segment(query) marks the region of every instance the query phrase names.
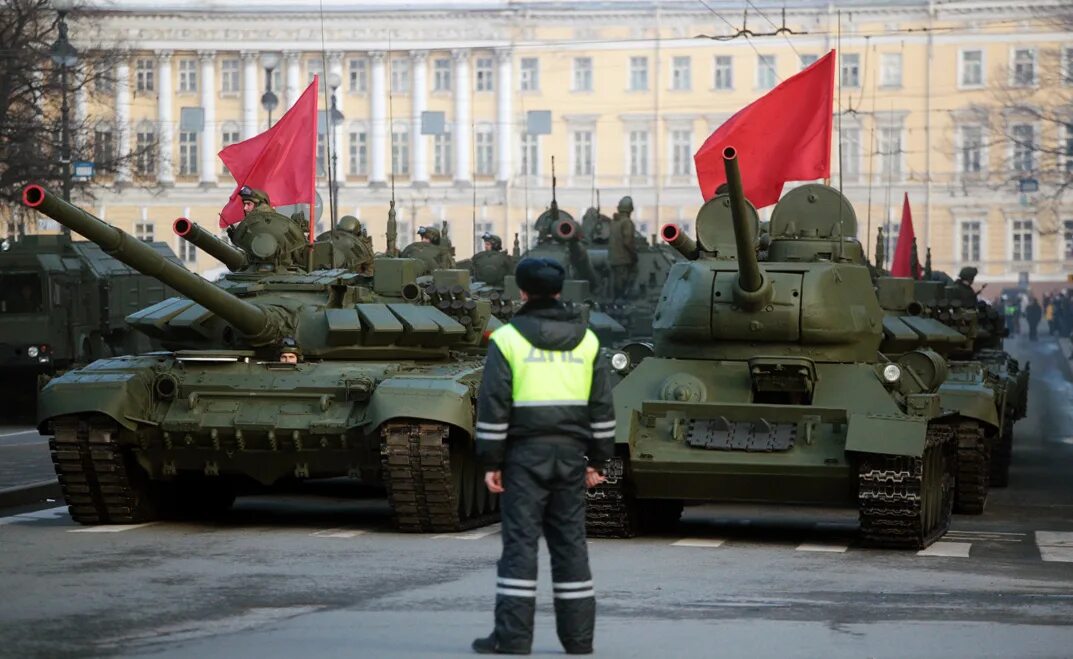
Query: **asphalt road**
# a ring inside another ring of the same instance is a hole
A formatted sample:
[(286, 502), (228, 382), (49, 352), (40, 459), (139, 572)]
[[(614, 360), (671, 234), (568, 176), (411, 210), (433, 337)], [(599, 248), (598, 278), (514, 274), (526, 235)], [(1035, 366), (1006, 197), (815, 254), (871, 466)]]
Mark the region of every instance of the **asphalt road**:
[(40, 436), (35, 428), (27, 426), (18, 426), (0, 425), (0, 490), (21, 486), (46, 480), (56, 480), (49, 453), (48, 438)]
[[(594, 540), (590, 545), (599, 600), (597, 653), (609, 657), (1070, 657), (1073, 653), (1073, 383), (1056, 342), (1011, 346), (1033, 362), (1029, 417), (1018, 424), (1011, 487), (993, 492), (988, 512), (978, 517), (956, 517), (952, 532), (923, 553), (864, 549), (854, 545), (855, 516), (845, 511), (690, 507), (675, 534), (624, 541)], [(470, 640), (489, 631), (499, 537), (495, 526), (459, 535), (415, 536), (390, 532), (387, 507), (380, 499), (288, 497), (241, 499), (229, 516), (215, 523), (164, 523), (130, 527), (77, 527), (60, 507), (0, 518), (0, 656), (442, 657), (467, 655)], [(543, 557), (535, 654), (562, 654), (554, 635), (546, 561)]]

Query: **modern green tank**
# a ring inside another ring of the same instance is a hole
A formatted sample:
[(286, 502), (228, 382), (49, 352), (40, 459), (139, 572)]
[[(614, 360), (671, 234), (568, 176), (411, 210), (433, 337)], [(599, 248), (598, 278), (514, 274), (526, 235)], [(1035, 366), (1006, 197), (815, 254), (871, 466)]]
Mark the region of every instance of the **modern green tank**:
[(707, 202), (696, 217), (697, 241), (685, 240), (673, 224), (661, 228), (662, 236), (694, 258), (672, 267), (653, 318), (652, 356), (615, 354), (612, 365), (628, 374), (614, 390), (617, 419), (616, 454), (610, 467), (611, 479), (588, 494), (587, 525), (592, 536), (629, 536), (677, 520), (683, 501), (699, 501), (850, 506), (858, 510), (863, 541), (874, 545), (924, 547), (946, 532), (952, 511), (956, 444), (953, 427), (942, 416), (938, 389), (946, 377), (945, 361), (932, 350), (914, 350), (891, 362), (879, 356), (884, 318), (858, 243), (853, 209), (837, 191), (824, 185), (806, 185), (790, 190), (773, 210), (766, 260), (757, 259), (757, 213), (743, 197), (734, 149), (724, 152), (730, 191)]
[[(127, 322), (161, 341), (167, 351), (99, 360), (51, 381), (40, 396), (39, 430), (53, 434), (53, 458), (72, 517), (83, 524), (144, 522), (179, 511), (196, 514), (230, 505), (236, 489), (251, 481), (265, 487), (302, 479), (345, 476), (385, 488), (399, 528), (406, 531), (455, 531), (495, 520), (497, 500), (484, 489), (473, 446), (475, 399), (482, 371), (484, 331), (490, 316), (486, 302), (438, 308), (414, 281), (418, 264), (408, 259), (378, 259), (373, 277), (337, 269), (305, 271), (295, 265), (285, 242), (252, 239), (261, 249), (230, 260), (239, 268), (215, 285), (169, 262), (143, 243), (35, 186), (26, 187), (24, 203), (85, 236), (122, 262), (169, 285), (182, 294), (128, 315)], [(465, 272), (439, 271), (432, 274), (438, 287), (466, 289)]]

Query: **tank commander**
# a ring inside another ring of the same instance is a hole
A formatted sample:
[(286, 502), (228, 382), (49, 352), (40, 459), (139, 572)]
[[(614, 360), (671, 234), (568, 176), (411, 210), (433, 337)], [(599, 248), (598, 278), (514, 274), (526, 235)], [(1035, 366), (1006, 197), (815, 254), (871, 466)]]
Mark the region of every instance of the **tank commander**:
[(454, 261), (448, 249), (441, 244), (441, 233), (436, 227), (422, 226), (417, 230), (421, 241), (412, 243), (402, 250), (401, 257), (406, 258), (413, 258), (423, 262), (428, 270), (454, 268)]
[(978, 272), (977, 268), (970, 266), (961, 268), (955, 283), (959, 286), (967, 289), (972, 292), (975, 297), (976, 291), (971, 287)]
[(484, 250), (474, 255), (471, 260), (471, 269), (475, 279), (486, 283), (494, 287), (502, 287), (506, 276), (513, 271), (513, 259), (502, 249), (502, 241), (500, 237), (486, 232), (482, 236)]
[(555, 260), (527, 258), (519, 262), (515, 275), (524, 304), (510, 322), (492, 333), (479, 396), (476, 428), (477, 450), (486, 467), (485, 482), (490, 492), (501, 493), (502, 555), (498, 563), (494, 630), (490, 636), (474, 640), (472, 648), (480, 654), (527, 654), (531, 651), (536, 603), (538, 542), (543, 531), (551, 558), (556, 627), (560, 641), (568, 654), (591, 654), (595, 619), (595, 597), (585, 537), (585, 488), (601, 484), (603, 465), (612, 457), (615, 422), (608, 367), (600, 354), (599, 341), (577, 312), (559, 301), (566, 270)]
[(366, 275), (372, 274), (374, 263), (374, 255), (369, 242), (363, 232), (361, 222), (355, 216), (345, 215), (337, 222), (335, 230), (331, 232), (326, 232), (317, 237), (317, 243), (330, 242), (335, 254), (334, 266)]
[(281, 363), (296, 364), (300, 362), (300, 351), (295, 340), (290, 337), (285, 337), (281, 342), (280, 356), (279, 360)]
[(612, 275), (612, 294), (617, 299), (625, 297), (628, 291), (638, 262), (637, 249), (635, 238), (636, 230), (631, 217), (634, 208), (631, 196), (624, 196), (619, 202), (616, 213), (613, 215), (609, 239), (608, 260)]
[(265, 192), (244, 185), (239, 191), (239, 195), (242, 201), (244, 216), (248, 215), (252, 212), (275, 212), (275, 210), (271, 205), (269, 197)]

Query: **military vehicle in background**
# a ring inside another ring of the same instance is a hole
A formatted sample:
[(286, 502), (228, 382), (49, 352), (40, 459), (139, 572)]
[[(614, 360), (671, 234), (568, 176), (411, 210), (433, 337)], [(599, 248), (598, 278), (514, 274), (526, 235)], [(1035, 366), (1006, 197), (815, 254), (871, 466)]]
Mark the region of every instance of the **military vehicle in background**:
[[(7, 418), (33, 417), (38, 391), (44, 381), (78, 364), (85, 364), (102, 357), (143, 352), (153, 349), (148, 337), (131, 329), (123, 320), (127, 314), (169, 297), (174, 291), (155, 279), (142, 274), (108, 255), (93, 243), (73, 240), (68, 234), (25, 236), (0, 253), (0, 368), (4, 373), (0, 387), (0, 416)], [(168, 245), (152, 241), (147, 247), (176, 267), (182, 267)]]
[(607, 482), (588, 492), (587, 523), (590, 535), (623, 537), (676, 521), (684, 501), (705, 501), (855, 506), (858, 510), (863, 540), (879, 546), (925, 547), (946, 532), (952, 511), (956, 444), (953, 427), (942, 417), (938, 389), (946, 377), (945, 361), (932, 350), (912, 350), (893, 362), (878, 359), (884, 320), (857, 237), (854, 210), (837, 190), (823, 185), (805, 185), (789, 191), (773, 210), (766, 261), (757, 260), (757, 213), (743, 196), (735, 151), (723, 151), (730, 191), (705, 203), (697, 216), (695, 241), (670, 224), (661, 229), (662, 237), (691, 259), (673, 266), (655, 312), (653, 353), (634, 362), (625, 352), (613, 355), (613, 366), (627, 374), (614, 391), (617, 419), (616, 451)]
[[(52, 456), (72, 518), (83, 524), (142, 522), (173, 514), (202, 515), (228, 507), (246, 482), (269, 487), (298, 479), (347, 476), (385, 488), (399, 529), (407, 531), (455, 531), (495, 520), (498, 500), (487, 492), (473, 448), (475, 398), (482, 370), (484, 331), (490, 316), (487, 303), (434, 305), (415, 282), (418, 263), (409, 259), (378, 259), (373, 277), (339, 269), (303, 271), (292, 263), (300, 258), (273, 228), (254, 233), (243, 264), (233, 251), (225, 252), (236, 269), (215, 286), (173, 264), (143, 243), (33, 185), (24, 189), (24, 203), (90, 239), (115, 258), (170, 285), (181, 294), (130, 314), (126, 321), (160, 341), (167, 351), (103, 359), (50, 381), (40, 395), (39, 430), (52, 435)], [(465, 291), (469, 282), (459, 272), (433, 273), (435, 285)], [(187, 236), (197, 232), (180, 223)]]

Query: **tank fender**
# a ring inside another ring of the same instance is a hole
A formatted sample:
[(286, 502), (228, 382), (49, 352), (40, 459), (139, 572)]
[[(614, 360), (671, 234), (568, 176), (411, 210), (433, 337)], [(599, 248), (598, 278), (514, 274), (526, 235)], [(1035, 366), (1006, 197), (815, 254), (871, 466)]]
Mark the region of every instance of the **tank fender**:
[(371, 398), (366, 417), (367, 428), (379, 428), (383, 423), (396, 418), (406, 418), (444, 423), (454, 426), (471, 435), (475, 423), (474, 400), (475, 392), (464, 383), (453, 379), (403, 376), (386, 379), (378, 384)]
[(865, 413), (849, 413), (846, 440), (846, 451), (919, 457), (923, 455), (927, 431), (928, 420), (924, 418), (904, 415), (869, 414)]
[(49, 381), (41, 391), (38, 398), (38, 430), (47, 435), (47, 422), (60, 416), (96, 413), (106, 415), (128, 430), (136, 430), (137, 420), (149, 418), (152, 402), (151, 386), (154, 374), (150, 368), (132, 368), (125, 364), (123, 370), (106, 368), (114, 360), (101, 360), (85, 368), (71, 371)]
[(939, 390), (941, 405), (944, 411), (952, 412), (962, 417), (977, 420), (998, 429), (1001, 425), (997, 406), (993, 392), (989, 389), (973, 387), (969, 388), (962, 388), (944, 384)]

